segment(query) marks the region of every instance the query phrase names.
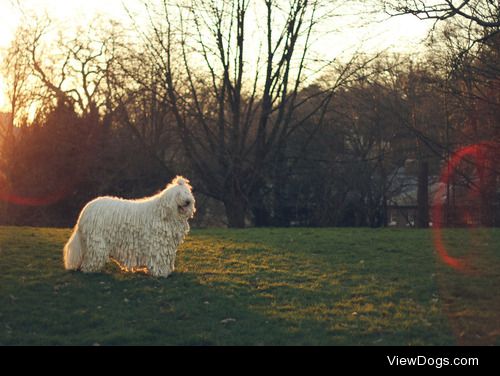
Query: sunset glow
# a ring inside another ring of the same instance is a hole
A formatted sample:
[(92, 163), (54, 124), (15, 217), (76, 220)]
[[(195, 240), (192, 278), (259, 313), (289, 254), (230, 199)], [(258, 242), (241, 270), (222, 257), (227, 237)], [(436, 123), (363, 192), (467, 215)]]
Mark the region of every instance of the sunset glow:
[[(360, 51), (369, 53), (377, 51), (388, 50), (406, 52), (415, 51), (426, 36), (433, 22), (425, 22), (409, 15), (392, 18), (382, 13), (372, 14), (360, 17), (359, 12), (372, 12), (370, 5), (349, 5), (340, 6), (338, 12), (343, 16), (334, 18), (333, 22), (324, 27), (321, 35), (316, 37), (313, 47), (328, 59)], [(127, 10), (136, 15), (145, 14), (144, 5), (139, 1), (110, 0), (106, 1), (92, 0), (81, 2), (58, 0), (25, 0), (19, 3), (15, 1), (5, 0), (0, 0), (0, 14), (2, 14), (2, 23), (0, 27), (0, 52), (5, 51), (9, 46), (24, 15), (36, 15), (44, 17), (48, 17), (70, 31), (79, 26), (84, 28), (88, 27), (96, 17), (110, 18), (126, 25), (132, 25)], [(9, 105), (6, 93), (7, 88), (4, 79), (0, 74), (0, 111), (7, 111)], [(21, 4), (22, 9), (17, 5)]]

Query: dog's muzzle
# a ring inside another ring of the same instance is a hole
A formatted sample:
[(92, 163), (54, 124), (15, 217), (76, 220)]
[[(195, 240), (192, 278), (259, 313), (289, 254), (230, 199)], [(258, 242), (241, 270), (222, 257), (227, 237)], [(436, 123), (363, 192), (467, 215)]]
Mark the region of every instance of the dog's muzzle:
[(190, 211), (190, 206), (192, 203), (192, 201), (190, 200), (185, 200), (182, 204), (178, 205), (178, 209), (179, 213), (184, 214), (188, 214)]

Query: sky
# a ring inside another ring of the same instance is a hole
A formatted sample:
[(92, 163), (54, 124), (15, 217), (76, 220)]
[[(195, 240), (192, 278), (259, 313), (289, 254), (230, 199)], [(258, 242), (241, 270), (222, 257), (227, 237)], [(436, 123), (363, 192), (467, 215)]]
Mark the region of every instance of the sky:
[[(429, 31), (431, 23), (421, 21), (411, 15), (391, 18), (383, 14), (377, 14), (373, 17), (379, 22), (362, 22), (357, 15), (340, 20), (336, 20), (335, 31), (327, 36), (322, 36), (316, 44), (316, 48), (329, 58), (347, 51), (372, 51), (384, 49), (405, 52), (416, 50)], [(124, 4), (134, 10), (140, 9), (136, 0), (0, 0), (0, 59), (14, 36), (22, 15), (17, 4), (21, 4), (24, 10), (41, 14), (48, 14), (52, 19), (59, 20), (70, 25), (86, 25), (98, 14), (120, 20), (125, 23), (129, 22), (129, 18), (124, 8)], [(8, 101), (5, 95), (5, 81), (0, 74), (0, 111), (5, 111), (8, 107)], [(349, 2), (345, 2), (345, 7), (350, 8)]]

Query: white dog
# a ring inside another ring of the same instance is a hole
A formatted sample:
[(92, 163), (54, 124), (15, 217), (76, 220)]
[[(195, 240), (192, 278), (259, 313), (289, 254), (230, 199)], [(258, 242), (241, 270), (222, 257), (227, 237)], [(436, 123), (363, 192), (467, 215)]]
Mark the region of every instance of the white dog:
[(129, 200), (113, 197), (100, 197), (90, 202), (83, 208), (73, 232), (64, 249), (64, 267), (69, 270), (81, 270), (85, 272), (95, 272), (101, 270), (110, 258), (119, 264), (122, 269), (129, 271), (145, 270), (154, 276), (166, 277), (173, 271), (177, 249), (190, 229), (188, 221), (195, 214), (195, 201), (188, 180), (178, 175), (164, 190), (153, 196), (135, 200)]

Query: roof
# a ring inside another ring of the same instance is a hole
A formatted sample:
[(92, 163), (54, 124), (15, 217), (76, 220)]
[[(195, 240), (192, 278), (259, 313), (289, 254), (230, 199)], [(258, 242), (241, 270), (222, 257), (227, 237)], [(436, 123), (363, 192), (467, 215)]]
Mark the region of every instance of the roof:
[[(418, 180), (416, 176), (407, 172), (406, 168), (403, 166), (394, 171), (392, 180), (388, 196), (388, 205), (402, 207), (402, 206), (409, 207), (417, 206), (417, 202)], [(444, 202), (446, 195), (444, 188), (444, 183), (438, 181), (438, 177), (434, 176), (429, 176), (429, 201), (432, 202), (440, 188), (444, 189), (444, 195), (440, 198), (441, 202)]]
[[(389, 205), (401, 207), (404, 206), (408, 207), (417, 206), (417, 186), (406, 189), (398, 195), (393, 197), (389, 198)], [(446, 193), (445, 184), (441, 182), (436, 182), (429, 185), (429, 203), (436, 203), (436, 200), (439, 200), (442, 204), (446, 199)], [(439, 196), (435, 196), (438, 194), (439, 192)]]

